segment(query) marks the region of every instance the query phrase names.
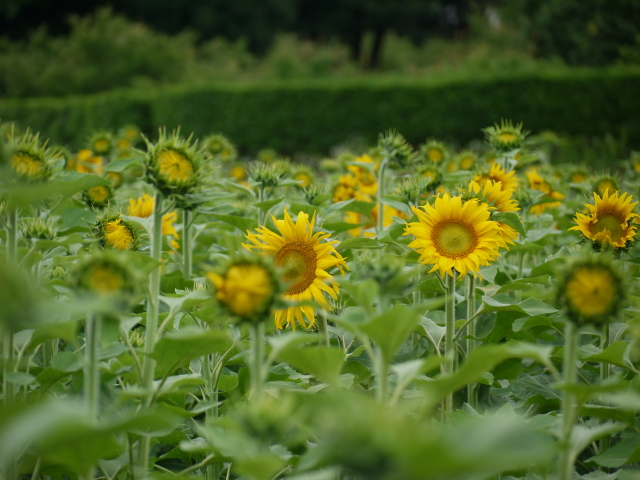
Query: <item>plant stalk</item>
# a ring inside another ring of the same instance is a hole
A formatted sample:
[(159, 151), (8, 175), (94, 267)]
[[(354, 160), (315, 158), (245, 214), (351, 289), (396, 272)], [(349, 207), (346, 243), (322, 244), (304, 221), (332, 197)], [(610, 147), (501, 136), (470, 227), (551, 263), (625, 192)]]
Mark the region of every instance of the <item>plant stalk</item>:
[(183, 238), (182, 242), (183, 250), (183, 276), (185, 280), (190, 280), (192, 273), (192, 264), (193, 264), (190, 226), (192, 218), (192, 212), (185, 209), (183, 212)]
[[(260, 226), (264, 226), (265, 222), (266, 214), (267, 213), (262, 210), (262, 208), (258, 208), (258, 225)], [(266, 194), (266, 188), (261, 185), (261, 186), (258, 187), (258, 203), (265, 201), (266, 197), (265, 192)]]
[(327, 347), (330, 347), (330, 340), (327, 321), (327, 314), (325, 310), (322, 310), (319, 316), (318, 327), (319, 332), (322, 337), (324, 342)]
[(257, 403), (261, 400), (263, 394), (264, 380), (264, 349), (265, 337), (264, 328), (265, 330), (264, 322), (260, 322), (251, 326), (251, 356), (252, 364), (250, 381), (251, 383), (251, 398), (252, 402)]
[[(601, 338), (600, 346), (603, 352), (609, 346), (610, 342), (610, 334), (609, 323), (606, 321), (602, 327)], [(601, 382), (605, 382), (609, 378), (610, 374), (610, 365), (604, 362), (600, 364), (600, 374)], [(606, 437), (599, 440), (599, 454), (609, 449), (610, 442), (610, 438)], [(605, 398), (603, 402), (605, 406), (609, 404), (605, 396)], [(600, 423), (605, 423), (605, 419), (601, 419)]]
[[(467, 303), (467, 314), (466, 319), (468, 323), (468, 335), (475, 338), (467, 338), (467, 358), (477, 347), (476, 333), (477, 319), (474, 318), (476, 309), (475, 302), (475, 293), (476, 279), (471, 275), (467, 275), (467, 293), (466, 297)], [(476, 411), (478, 407), (478, 389), (479, 385), (476, 383), (469, 383), (467, 389), (469, 405)]]
[[(3, 405), (8, 406), (13, 405), (15, 398), (15, 393), (13, 383), (9, 381), (8, 375), (13, 372), (14, 364), (14, 327), (10, 320), (5, 325), (3, 333)], [(10, 207), (8, 214), (6, 251), (7, 263), (13, 265), (17, 265), (17, 234), (19, 219), (18, 209), (15, 207)]]
[[(559, 457), (558, 472), (558, 478), (561, 480), (570, 480), (573, 472), (572, 444), (571, 439), (576, 417), (576, 399), (574, 393), (564, 389), (562, 396), (562, 405), (561, 409), (562, 417), (562, 423), (561, 452)], [(576, 326), (568, 320), (565, 327), (565, 341), (564, 360), (563, 383), (565, 387), (575, 385), (576, 373), (577, 349), (577, 344), (578, 338)]]
[[(455, 295), (456, 283), (455, 271), (451, 276), (447, 276), (446, 281), (445, 326), (445, 362), (444, 364), (445, 374), (450, 375), (454, 373), (454, 369), (455, 361), (454, 362), (455, 348), (454, 338), (455, 332)], [(443, 403), (443, 418), (446, 419), (448, 414), (453, 412), (453, 392), (448, 392)]]
[(383, 212), (384, 206), (382, 202), (382, 199), (385, 193), (385, 177), (388, 166), (390, 161), (389, 157), (384, 157), (380, 165), (378, 172), (378, 181), (377, 204), (378, 209), (377, 216), (377, 232), (380, 233), (384, 228), (384, 217)]
[[(142, 385), (148, 394), (144, 404), (148, 405), (153, 397), (153, 385), (155, 362), (149, 355), (154, 350), (158, 325), (160, 283), (160, 265), (150, 273), (149, 277), (146, 326), (145, 347), (145, 355), (143, 363), (143, 372)], [(160, 262), (162, 250), (162, 215), (163, 199), (160, 193), (156, 192), (154, 200), (153, 223), (153, 230), (151, 238), (151, 257)], [(141, 437), (138, 461), (138, 470), (135, 477), (142, 478), (147, 477), (150, 448), (150, 437)]]
[(102, 321), (101, 316), (88, 313), (85, 323), (85, 357), (86, 355), (85, 370), (84, 399), (86, 410), (90, 418), (95, 421), (98, 417), (99, 405), (99, 395), (100, 377), (99, 366), (100, 344)]

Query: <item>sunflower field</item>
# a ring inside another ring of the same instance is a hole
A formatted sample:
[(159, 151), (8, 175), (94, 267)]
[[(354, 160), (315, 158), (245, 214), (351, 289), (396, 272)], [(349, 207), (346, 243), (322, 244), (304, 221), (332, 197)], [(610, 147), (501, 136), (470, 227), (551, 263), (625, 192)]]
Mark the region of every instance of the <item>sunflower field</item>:
[(527, 479), (640, 480), (640, 360), (638, 202), (640, 155), (632, 154), (606, 172), (556, 159), (557, 135), (525, 131), (521, 125), (505, 121), (485, 129), (467, 151), (432, 139), (413, 147), (397, 131), (382, 132), (376, 145), (356, 151), (342, 150), (312, 166), (293, 162), (266, 147), (253, 158), (242, 157), (230, 140), (220, 133), (197, 139), (177, 130), (146, 137), (134, 126), (94, 133), (81, 151), (48, 144), (39, 134), (0, 124), (0, 327), (2, 359), (2, 407), (0, 411), (0, 462), (3, 480), (282, 479), (308, 480)]

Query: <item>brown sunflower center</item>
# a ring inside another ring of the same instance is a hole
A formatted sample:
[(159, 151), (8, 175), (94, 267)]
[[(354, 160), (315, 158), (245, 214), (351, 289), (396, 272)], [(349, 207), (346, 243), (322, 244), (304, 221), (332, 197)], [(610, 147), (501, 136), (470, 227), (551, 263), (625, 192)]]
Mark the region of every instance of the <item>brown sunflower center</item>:
[(593, 225), (592, 230), (594, 234), (598, 234), (606, 229), (610, 232), (612, 241), (616, 242), (620, 240), (624, 234), (624, 230), (622, 224), (624, 223), (624, 219), (614, 212), (603, 212), (598, 214), (597, 220)]
[(478, 243), (478, 238), (473, 228), (465, 223), (458, 220), (451, 220), (439, 224), (432, 230), (432, 240), (436, 248), (440, 254), (449, 258), (459, 258), (466, 257), (470, 252), (474, 250)]
[(284, 294), (289, 295), (302, 293), (312, 284), (316, 277), (316, 273), (317, 262), (316, 253), (312, 245), (301, 241), (291, 241), (282, 247), (275, 256), (275, 265), (283, 270), (282, 280), (290, 285)]

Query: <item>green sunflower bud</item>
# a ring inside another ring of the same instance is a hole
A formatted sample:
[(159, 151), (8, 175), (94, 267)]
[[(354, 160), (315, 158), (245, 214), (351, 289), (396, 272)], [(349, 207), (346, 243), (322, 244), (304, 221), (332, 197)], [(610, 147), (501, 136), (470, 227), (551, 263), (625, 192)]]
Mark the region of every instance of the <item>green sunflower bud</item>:
[(419, 159), (426, 163), (436, 164), (438, 165), (442, 164), (448, 160), (448, 151), (445, 143), (432, 139), (419, 146)]
[(114, 252), (96, 252), (81, 261), (71, 276), (70, 282), (79, 294), (117, 300), (118, 305), (123, 308), (130, 304), (137, 290), (138, 280), (126, 261)]
[(417, 158), (412, 146), (408, 143), (402, 135), (393, 130), (389, 130), (389, 131), (379, 136), (378, 147), (382, 156), (389, 159), (390, 165), (393, 168), (405, 168), (414, 163)]
[(87, 146), (87, 148), (93, 151), (96, 155), (101, 156), (108, 156), (112, 151), (114, 147), (114, 143), (113, 136), (110, 132), (102, 131), (93, 134), (89, 139)]
[(98, 185), (85, 190), (82, 195), (84, 201), (89, 208), (101, 209), (109, 205), (110, 202), (113, 198), (113, 190), (111, 185)]
[(32, 135), (28, 130), (24, 135), (19, 136), (15, 135), (11, 135), (9, 145), (9, 149), (11, 157), (11, 166), (13, 170), (17, 175), (19, 179), (27, 181), (40, 181), (48, 179), (51, 175), (52, 171), (50, 163), (52, 153), (50, 149), (46, 148), (46, 142), (40, 146), (39, 138), (39, 134)]
[(41, 218), (25, 218), (20, 221), (20, 230), (24, 238), (31, 239), (53, 240), (56, 237), (58, 228), (57, 223), (50, 218), (45, 219)]
[(486, 140), (492, 147), (499, 151), (508, 151), (520, 148), (523, 144), (528, 132), (522, 130), (522, 123), (518, 124), (514, 126), (511, 120), (502, 120), (500, 125), (496, 124), (483, 130), (485, 134)]
[(141, 242), (140, 234), (138, 228), (122, 220), (120, 213), (107, 212), (99, 217), (92, 227), (92, 234), (94, 238), (98, 239), (101, 245), (106, 248), (121, 250), (135, 250), (139, 249)]
[(236, 148), (226, 137), (221, 134), (214, 134), (204, 139), (203, 144), (206, 150), (214, 160), (218, 160), (226, 164), (234, 162), (237, 158), (237, 152)]

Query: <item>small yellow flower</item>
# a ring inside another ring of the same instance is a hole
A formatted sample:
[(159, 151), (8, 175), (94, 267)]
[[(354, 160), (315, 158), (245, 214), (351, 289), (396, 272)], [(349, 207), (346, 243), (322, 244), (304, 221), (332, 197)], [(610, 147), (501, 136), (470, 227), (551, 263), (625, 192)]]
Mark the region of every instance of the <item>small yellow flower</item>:
[(116, 189), (121, 186), (123, 179), (123, 175), (119, 172), (107, 171), (105, 175), (107, 179), (109, 179), (111, 182), (114, 188)]
[(106, 244), (111, 247), (120, 250), (130, 250), (134, 248), (135, 244), (135, 237), (131, 228), (120, 219), (118, 219), (108, 222), (104, 226), (104, 239)]
[(247, 173), (245, 167), (241, 165), (236, 165), (231, 169), (230, 174), (233, 179), (237, 182), (245, 181), (247, 177)]
[(332, 200), (335, 203), (351, 199), (356, 197), (356, 179), (351, 175), (340, 175), (338, 185), (334, 188)]
[(45, 164), (36, 157), (22, 152), (18, 152), (12, 156), (12, 168), (19, 174), (27, 178), (32, 179), (39, 178), (45, 170)]
[(99, 185), (90, 188), (84, 192), (83, 196), (86, 203), (91, 207), (97, 208), (101, 208), (107, 205), (112, 197), (113, 193), (110, 187), (105, 185)]
[(246, 263), (240, 262), (230, 266), (223, 275), (211, 272), (207, 273), (207, 277), (216, 288), (216, 298), (227, 307), (233, 315), (249, 319), (258, 316), (257, 320), (262, 320), (258, 317), (262, 313), (267, 313), (275, 293), (275, 281), (272, 273), (263, 265), (259, 263)]
[[(520, 210), (517, 201), (511, 198), (514, 190), (502, 190), (502, 186), (501, 182), (495, 182), (491, 180), (485, 182), (483, 186), (474, 181), (470, 181), (469, 191), (473, 194), (478, 196), (480, 200), (485, 202), (491, 205), (490, 209), (494, 209), (500, 212), (515, 212)], [(507, 244), (514, 244), (514, 240), (518, 239), (518, 232), (504, 222), (497, 222), (500, 226), (503, 239)]]
[[(154, 198), (146, 193), (143, 193), (143, 195), (136, 199), (130, 199), (128, 208), (127, 215), (136, 217), (149, 218), (153, 214), (154, 206)], [(179, 250), (179, 243), (176, 241), (180, 238), (177, 231), (173, 225), (177, 219), (177, 212), (173, 211), (164, 215), (162, 219), (162, 234), (172, 237), (170, 244), (175, 250)]]
[(294, 176), (294, 180), (298, 181), (300, 186), (298, 187), (303, 188), (307, 187), (311, 185), (311, 178), (307, 173), (303, 172), (299, 172)]
[(131, 148), (131, 143), (129, 139), (125, 138), (121, 138), (116, 141), (116, 146), (118, 149), (125, 150)]
[(515, 171), (506, 172), (506, 170), (498, 163), (492, 163), (488, 173), (475, 175), (474, 180), (481, 185), (487, 180), (492, 180), (496, 182), (501, 182), (503, 190), (514, 190), (518, 188), (519, 184), (519, 180), (516, 176)]

